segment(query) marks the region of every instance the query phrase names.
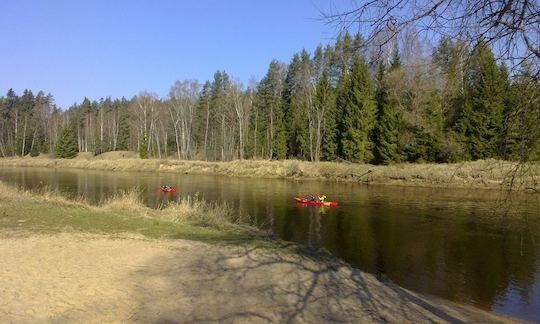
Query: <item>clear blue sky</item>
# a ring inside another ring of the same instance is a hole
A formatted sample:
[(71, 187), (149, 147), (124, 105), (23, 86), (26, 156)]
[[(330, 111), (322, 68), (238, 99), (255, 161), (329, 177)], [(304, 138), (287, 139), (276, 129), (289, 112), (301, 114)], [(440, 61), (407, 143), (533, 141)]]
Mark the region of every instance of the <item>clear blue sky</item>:
[(294, 53), (304, 48), (311, 52), (319, 43), (326, 44), (333, 41), (337, 31), (320, 20), (320, 10), (328, 10), (337, 3), (327, 0), (231, 1), (205, 0), (167, 1), (99, 1), (53, 0), (47, 1), (1, 0), (0, 8), (0, 95), (4, 95), (12, 87), (19, 95), (25, 87), (35, 91), (42, 90), (53, 94), (58, 105), (64, 108), (87, 97), (94, 99), (108, 96), (129, 98), (144, 89), (164, 97), (175, 80), (193, 78), (202, 82), (211, 78), (217, 69), (224, 69), (233, 77), (246, 83), (252, 76), (260, 81), (272, 58), (288, 62)]

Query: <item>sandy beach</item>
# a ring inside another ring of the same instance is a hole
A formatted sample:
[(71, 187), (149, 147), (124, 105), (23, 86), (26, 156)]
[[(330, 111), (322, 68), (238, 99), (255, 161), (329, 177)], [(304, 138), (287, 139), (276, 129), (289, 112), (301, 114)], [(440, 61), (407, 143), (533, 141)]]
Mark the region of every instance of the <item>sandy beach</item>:
[(51, 322), (55, 323), (94, 322), (143, 322), (166, 323), (184, 322), (269, 323), (303, 323), (353, 322), (357, 323), (410, 322), (509, 322), (510, 320), (479, 310), (430, 297), (426, 298), (389, 283), (380, 282), (373, 276), (333, 261), (316, 261), (302, 256), (263, 249), (214, 245), (184, 240), (155, 240), (136, 235), (111, 236), (76, 233), (65, 233), (54, 235), (0, 232), (0, 294), (0, 318), (8, 322)]

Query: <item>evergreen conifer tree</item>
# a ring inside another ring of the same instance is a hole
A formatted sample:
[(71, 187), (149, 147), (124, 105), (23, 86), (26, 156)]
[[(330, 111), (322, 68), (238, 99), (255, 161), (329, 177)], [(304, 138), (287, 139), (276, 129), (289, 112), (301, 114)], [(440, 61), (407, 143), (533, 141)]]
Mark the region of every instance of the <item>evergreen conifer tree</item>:
[(493, 157), (497, 157), (499, 139), (498, 135), (502, 130), (502, 126), (504, 106), (504, 93), (505, 83), (491, 50), (485, 42), (481, 41), (473, 51), (470, 64), (470, 81), (467, 101), (460, 117), (458, 128), (465, 139), (470, 156), (474, 159), (480, 159)]
[(120, 151), (125, 150), (129, 150), (130, 136), (129, 111), (128, 113), (128, 103), (123, 97), (122, 100), (114, 104), (120, 115), (119, 119), (118, 140), (116, 150)]
[(343, 119), (343, 130), (344, 132), (342, 141), (343, 157), (348, 160), (363, 162), (369, 162), (373, 157), (372, 153), (373, 145), (371, 135), (375, 119), (375, 112), (376, 106), (367, 65), (362, 57), (357, 53), (353, 58), (353, 62), (348, 83), (348, 90), (346, 96)]
[(148, 140), (146, 135), (144, 135), (140, 144), (139, 149), (139, 155), (141, 159), (148, 159), (149, 156), (148, 151)]
[(334, 92), (330, 84), (329, 72), (328, 69), (324, 69), (320, 80), (317, 85), (316, 99), (316, 104), (325, 107), (324, 112), (324, 129), (322, 153), (325, 160), (331, 161), (337, 159), (338, 147), (338, 131), (336, 105)]
[(296, 141), (296, 135), (297, 131), (292, 122), (294, 118), (293, 93), (295, 86), (295, 82), (296, 76), (301, 66), (300, 55), (295, 53), (288, 67), (286, 77), (285, 76), (284, 88), (282, 92), (282, 100), (283, 118), (286, 122), (284, 126), (286, 137), (288, 155), (297, 155), (298, 149)]
[(374, 159), (375, 163), (387, 165), (400, 160), (400, 157), (398, 153), (398, 138), (399, 134), (398, 127), (398, 116), (395, 107), (389, 102), (388, 93), (384, 80), (385, 69), (384, 64), (380, 61), (377, 76), (377, 86), (376, 97), (377, 105), (376, 124), (374, 134), (375, 141), (374, 154)]
[(282, 111), (281, 105), (279, 105), (275, 115), (276, 118), (275, 123), (275, 130), (273, 150), (273, 157), (277, 159), (285, 159), (287, 155), (287, 140), (286, 136), (283, 110)]
[(266, 74), (259, 84), (256, 96), (257, 121), (257, 137), (259, 147), (265, 147), (265, 151), (271, 158), (284, 159), (287, 153), (286, 132), (286, 128), (284, 122), (283, 104), (281, 94), (283, 90), (283, 81), (282, 79), (283, 69), (280, 63), (274, 60), (270, 64)]
[(62, 129), (56, 145), (55, 154), (56, 157), (70, 159), (76, 156), (78, 152), (78, 147), (77, 140), (73, 133), (73, 130), (66, 127)]

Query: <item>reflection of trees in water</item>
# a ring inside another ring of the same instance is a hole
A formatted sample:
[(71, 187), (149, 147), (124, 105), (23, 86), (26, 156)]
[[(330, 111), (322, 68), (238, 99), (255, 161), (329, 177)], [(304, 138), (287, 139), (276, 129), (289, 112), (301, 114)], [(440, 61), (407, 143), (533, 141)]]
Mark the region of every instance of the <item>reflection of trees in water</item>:
[[(436, 210), (430, 207), (434, 203), (427, 203), (425, 197), (417, 197), (407, 205), (409, 190), (398, 190), (399, 194), (391, 197), (375, 195), (372, 206), (365, 208), (362, 216), (349, 215), (341, 219), (343, 223), (337, 228), (343, 236), (340, 241), (342, 245), (338, 252), (341, 256), (364, 269), (377, 273), (384, 272), (394, 281), (411, 289), (446, 297), (454, 300), (470, 302), (487, 309), (507, 293), (510, 287), (519, 290), (524, 301), (534, 304), (540, 302), (529, 300), (538, 267), (540, 236), (538, 231), (540, 220), (533, 214), (523, 210), (523, 206), (508, 206), (509, 212), (502, 213), (485, 201), (461, 204), (457, 201), (442, 203), (443, 207)], [(392, 199), (396, 204), (389, 203)], [(417, 202), (424, 200), (425, 204)]]
[(312, 248), (320, 248), (322, 240), (321, 239), (321, 215), (326, 213), (326, 207), (320, 207), (310, 206), (307, 208), (309, 211), (309, 219), (308, 242), (308, 246)]

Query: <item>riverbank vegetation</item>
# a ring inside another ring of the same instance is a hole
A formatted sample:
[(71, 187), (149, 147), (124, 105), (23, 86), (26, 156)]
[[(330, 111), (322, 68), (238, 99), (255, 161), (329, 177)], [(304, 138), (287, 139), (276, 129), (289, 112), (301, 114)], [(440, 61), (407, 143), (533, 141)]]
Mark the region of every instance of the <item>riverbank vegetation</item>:
[(106, 153), (96, 156), (79, 152), (79, 157), (72, 159), (56, 159), (44, 155), (34, 158), (8, 158), (0, 159), (0, 167), (27, 167), (68, 168), (121, 171), (169, 172), (187, 174), (203, 174), (248, 177), (256, 177), (340, 181), (357, 182), (367, 184), (381, 184), (434, 187), (469, 187), (522, 190), (540, 192), (540, 163), (525, 163), (491, 160), (485, 160), (447, 164), (416, 164), (408, 163), (385, 166), (340, 162), (311, 162), (295, 160), (274, 161), (262, 160), (240, 160), (225, 162), (191, 161), (171, 159), (139, 159), (136, 152), (121, 151)]
[(538, 113), (540, 86), (526, 63), (510, 72), (502, 62), (497, 60), (490, 46), (480, 38), (474, 45), (444, 37), (433, 49), (410, 33), (404, 33), (392, 38), (386, 46), (373, 48), (359, 35), (342, 34), (332, 45), (316, 47), (311, 54), (305, 49), (293, 56), (289, 64), (272, 60), (265, 76), (259, 81), (243, 85), (224, 71), (217, 71), (213, 79), (202, 84), (194, 80), (176, 81), (165, 99), (144, 91), (130, 99), (103, 98), (95, 101), (86, 99), (64, 111), (55, 105), (53, 96), (26, 90), (19, 96), (11, 89), (0, 101), (0, 156), (5, 157), (50, 153), (60, 157), (73, 157), (73, 151), (99, 153), (127, 150), (138, 152), (142, 158), (175, 158), (181, 160), (228, 161), (240, 159), (293, 159), (313, 161), (346, 161), (377, 164), (429, 162), (457, 162), (492, 158), (519, 161), (537, 160), (540, 118)]
[(58, 193), (50, 192), (46, 187), (39, 192), (31, 192), (18, 189), (0, 182), (0, 231), (54, 233), (69, 231), (108, 234), (118, 234), (123, 233), (140, 234), (154, 238), (168, 238), (187, 239), (212, 243), (256, 244), (269, 244), (263, 232), (249, 226), (249, 220), (241, 219), (226, 204), (210, 203), (195, 197), (187, 197), (159, 209), (154, 209), (144, 206), (136, 190), (121, 193), (98, 206), (93, 206), (85, 202), (83, 198), (70, 200)]

